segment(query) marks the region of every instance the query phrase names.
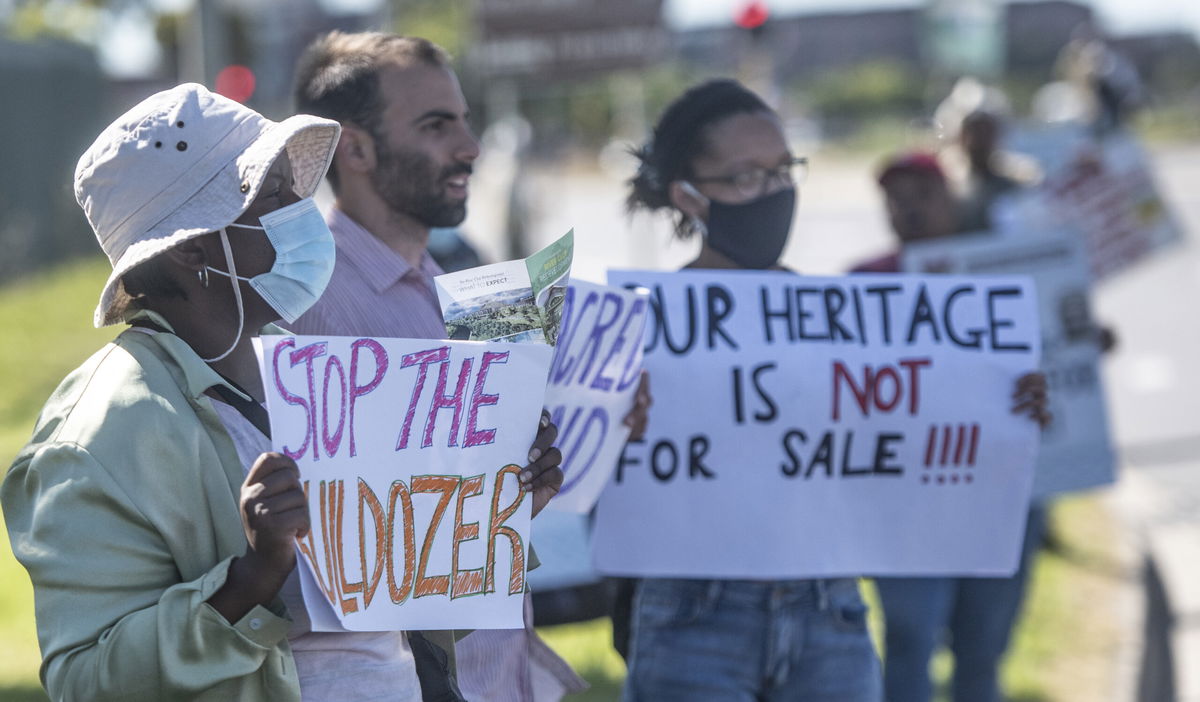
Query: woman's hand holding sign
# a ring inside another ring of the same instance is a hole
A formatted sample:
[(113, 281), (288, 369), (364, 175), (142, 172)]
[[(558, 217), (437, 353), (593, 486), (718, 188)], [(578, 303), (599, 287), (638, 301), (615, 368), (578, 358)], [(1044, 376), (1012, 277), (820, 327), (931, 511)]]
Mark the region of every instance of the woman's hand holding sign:
[(532, 509), (532, 516), (536, 516), (559, 490), (563, 481), (563, 474), (560, 468), (562, 453), (553, 445), (559, 430), (551, 421), (549, 412), (543, 410), (540, 421), (539, 430), (529, 454), (529, 464), (521, 471), (520, 478), (522, 488), (530, 492), (533, 498)]
[(1012, 396), (1014, 404), (1011, 411), (1015, 414), (1025, 414), (1038, 423), (1041, 428), (1045, 429), (1052, 420), (1052, 415), (1048, 409), (1047, 383), (1045, 374), (1039, 371), (1024, 374), (1018, 378)]
[(635, 441), (643, 438), (648, 424), (648, 410), (652, 403), (652, 397), (650, 393), (648, 371), (642, 370), (634, 400), (634, 405), (624, 419), (624, 424), (629, 427), (631, 431), (629, 439)]
[(285, 579), (296, 563), (295, 540), (306, 535), (310, 527), (308, 503), (300, 481), (299, 470), (294, 460), (282, 454), (271, 452), (260, 455), (251, 468), (241, 489), (240, 504), (243, 526), (251, 551), (271, 571)]
[(299, 470), (294, 460), (280, 453), (270, 452), (261, 454), (251, 468), (241, 488), (239, 509), (248, 547), (245, 553), (231, 564), (225, 584), (209, 599), (209, 603), (231, 623), (238, 621), (256, 605), (268, 603), (278, 592), (296, 564), (295, 541), (307, 535), (310, 527), (310, 516), (306, 497), (300, 482)]

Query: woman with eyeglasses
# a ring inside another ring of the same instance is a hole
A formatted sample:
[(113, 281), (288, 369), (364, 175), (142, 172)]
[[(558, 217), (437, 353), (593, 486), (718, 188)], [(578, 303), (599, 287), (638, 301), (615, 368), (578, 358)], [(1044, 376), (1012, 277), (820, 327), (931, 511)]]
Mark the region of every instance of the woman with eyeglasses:
[[(615, 642), (628, 661), (625, 702), (766, 702), (800, 700), (807, 702), (877, 702), (883, 693), (878, 659), (867, 629), (866, 610), (855, 578), (776, 580), (718, 580), (654, 578), (637, 581), (629, 618), (629, 641), (623, 640), (620, 600), (614, 618)], [(759, 97), (733, 80), (715, 80), (693, 87), (667, 107), (646, 144), (636, 153), (642, 164), (632, 181), (627, 204), (630, 210), (666, 211), (674, 217), (676, 234), (683, 239), (700, 236), (700, 251), (687, 269), (782, 269), (779, 259), (787, 241), (806, 162), (790, 151), (778, 116)], [(1036, 373), (1017, 379), (1012, 410), (1044, 424), (1046, 417), (1045, 377)]]
[[(866, 625), (866, 610), (855, 579), (749, 581), (654, 578), (638, 581), (632, 607), (625, 699), (630, 702), (783, 701), (876, 702), (881, 696), (879, 665)], [(787, 241), (806, 162), (789, 149), (779, 117), (756, 95), (733, 80), (715, 80), (692, 88), (667, 107), (650, 139), (637, 153), (642, 165), (631, 183), (628, 208), (672, 212), (679, 238), (701, 237), (700, 253), (686, 268), (715, 269), (781, 269), (779, 258)], [(614, 626), (619, 630), (624, 623), (618, 614)]]

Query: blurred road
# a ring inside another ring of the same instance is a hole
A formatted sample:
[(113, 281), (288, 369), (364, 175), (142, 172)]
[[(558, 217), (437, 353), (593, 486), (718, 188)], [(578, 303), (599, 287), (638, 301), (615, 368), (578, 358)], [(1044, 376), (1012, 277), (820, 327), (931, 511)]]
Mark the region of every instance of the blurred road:
[[(1117, 493), (1124, 515), (1137, 534), (1149, 567), (1145, 665), (1140, 687), (1146, 699), (1172, 699), (1182, 702), (1200, 702), (1200, 363), (1200, 217), (1200, 147), (1159, 149), (1153, 154), (1161, 189), (1186, 230), (1182, 245), (1111, 281), (1097, 292), (1097, 315), (1118, 329), (1120, 346), (1108, 363), (1106, 377), (1115, 437), (1125, 471)], [(1173, 676), (1161, 665), (1164, 657), (1169, 661)]]

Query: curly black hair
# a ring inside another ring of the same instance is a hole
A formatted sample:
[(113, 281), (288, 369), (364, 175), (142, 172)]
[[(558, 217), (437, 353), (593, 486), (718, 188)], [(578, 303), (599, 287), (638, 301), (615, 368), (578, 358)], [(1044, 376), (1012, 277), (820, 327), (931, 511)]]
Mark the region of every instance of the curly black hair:
[[(631, 212), (641, 209), (653, 211), (671, 207), (668, 189), (671, 182), (691, 177), (692, 160), (707, 149), (705, 129), (735, 114), (773, 111), (760, 97), (734, 79), (714, 79), (699, 84), (689, 89), (667, 107), (654, 128), (651, 138), (642, 146), (632, 151), (641, 163), (636, 175), (628, 181), (630, 191), (626, 201), (627, 209)], [(676, 233), (681, 239), (690, 236), (692, 228), (686, 217), (679, 213), (675, 226)]]

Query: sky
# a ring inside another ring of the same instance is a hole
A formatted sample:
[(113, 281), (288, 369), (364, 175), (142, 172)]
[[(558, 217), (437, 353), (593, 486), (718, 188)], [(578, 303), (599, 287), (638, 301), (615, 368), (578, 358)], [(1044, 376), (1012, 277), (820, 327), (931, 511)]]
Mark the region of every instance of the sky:
[[(1091, 0), (1090, 4), (1100, 16), (1106, 30), (1118, 34), (1186, 28), (1200, 35), (1200, 0)], [(745, 0), (665, 0), (667, 17), (677, 28), (726, 22)], [(767, 0), (770, 10), (782, 15), (816, 11), (871, 9), (885, 7), (910, 7), (926, 4), (921, 0)]]

